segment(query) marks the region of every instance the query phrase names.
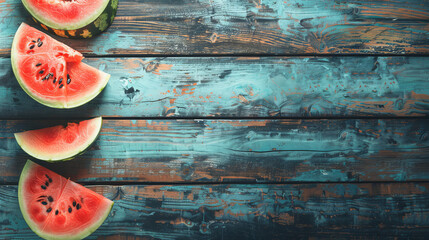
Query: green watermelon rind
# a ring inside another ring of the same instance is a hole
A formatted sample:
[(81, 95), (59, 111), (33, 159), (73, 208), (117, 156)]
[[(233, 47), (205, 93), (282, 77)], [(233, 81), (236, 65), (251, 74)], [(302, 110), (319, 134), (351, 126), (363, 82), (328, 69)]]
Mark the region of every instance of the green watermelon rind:
[[(70, 103), (71, 102), (66, 103), (66, 108), (68, 109), (78, 107), (83, 105), (89, 102), (99, 95), (104, 89), (106, 87), (111, 75), (104, 72), (100, 73), (105, 76), (102, 78), (100, 78), (100, 80), (103, 79), (104, 83), (100, 88), (98, 91), (93, 91), (91, 95), (86, 96), (85, 98), (81, 98)], [(94, 68), (91, 66), (90, 66), (90, 67)]]
[(26, 173), (36, 164), (28, 159), (21, 173), (18, 186), (18, 194), (19, 206), (24, 219), (32, 231), (42, 238), (50, 240), (50, 239), (54, 240), (75, 240), (82, 239), (88, 236), (97, 230), (103, 223), (107, 218), (110, 213), (112, 208), (115, 202), (111, 201), (111, 205), (109, 209), (107, 209), (100, 219), (92, 224), (92, 226), (84, 230), (80, 231), (80, 233), (76, 235), (70, 236), (69, 235), (59, 236), (51, 234), (46, 234), (39, 230), (35, 224), (31, 220), (28, 214), (26, 214), (28, 211), (23, 201), (22, 191), (23, 185), (28, 174)]
[[(53, 100), (49, 100), (38, 97), (33, 94), (22, 81), (19, 73), (16, 53), (17, 49), (18, 39), (20, 39), (20, 35), (15, 35), (12, 45), (11, 52), (11, 63), (14, 74), (19, 84), (24, 91), (33, 99), (43, 105), (54, 108), (64, 109), (68, 109), (78, 107), (83, 105), (87, 103), (93, 99), (101, 93), (107, 85), (111, 75), (103, 72), (104, 78), (99, 78), (105, 82), (98, 91), (93, 91), (93, 94), (92, 94), (73, 102), (73, 104), (62, 103), (58, 101)], [(18, 34), (21, 28), (25, 26), (24, 24), (21, 24), (17, 31)]]
[(26, 0), (22, 0), (22, 2), (26, 10), (35, 18), (40, 22), (47, 26), (55, 29), (64, 30), (74, 30), (79, 29), (88, 25), (94, 22), (105, 10), (108, 7), (112, 0), (104, 0), (103, 5), (95, 11), (92, 15), (88, 20), (77, 23), (78, 24), (68, 26), (68, 24), (66, 23), (58, 23), (45, 18), (42, 16), (36, 13), (29, 5)]
[(41, 160), (49, 162), (55, 162), (68, 161), (73, 159), (79, 155), (83, 154), (86, 150), (90, 148), (91, 145), (95, 142), (101, 132), (103, 120), (102, 122), (102, 117), (98, 117), (93, 119), (99, 119), (100, 123), (99, 124), (99, 128), (96, 135), (95, 136), (87, 145), (83, 146), (72, 153), (72, 154), (65, 156), (58, 155), (58, 157), (54, 158), (47, 158), (43, 156), (43, 154), (34, 153), (30, 151), (26, 148), (25, 142), (19, 137), (19, 133), (14, 133), (15, 138), (18, 144), (26, 153), (35, 158)]

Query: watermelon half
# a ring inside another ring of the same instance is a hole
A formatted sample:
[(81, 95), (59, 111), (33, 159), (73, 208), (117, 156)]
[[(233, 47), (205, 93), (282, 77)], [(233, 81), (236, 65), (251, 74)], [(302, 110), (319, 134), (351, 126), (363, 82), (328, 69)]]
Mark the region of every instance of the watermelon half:
[(108, 28), (114, 20), (116, 13), (118, 4), (118, 0), (22, 0), (22, 2), (28, 12), (33, 16), (33, 20), (46, 30), (59, 36), (70, 38), (89, 38), (102, 32)]
[(12, 46), (11, 53), (11, 60), (12, 66), (16, 79), (27, 94), (40, 103), (50, 107), (59, 108), (73, 108), (85, 104), (94, 98), (104, 89), (110, 77), (110, 75), (86, 64), (81, 62), (83, 58), (82, 54), (64, 44), (59, 42), (47, 35), (31, 27), (24, 23), (22, 23), (15, 35)]
[(47, 161), (69, 160), (79, 154), (83, 153), (97, 138), (102, 126), (102, 117), (98, 117), (93, 119), (82, 121), (78, 123), (68, 123), (66, 127), (61, 125), (42, 129), (28, 131), (19, 133), (15, 133), (15, 139), (24, 151), (35, 158)]
[(108, 216), (113, 205), (112, 201), (97, 193), (67, 179), (29, 160), (28, 160), (22, 171), (19, 182), (18, 193), (19, 205), (24, 218), (31, 229), (39, 236), (46, 239), (82, 239), (94, 232), (104, 221)]

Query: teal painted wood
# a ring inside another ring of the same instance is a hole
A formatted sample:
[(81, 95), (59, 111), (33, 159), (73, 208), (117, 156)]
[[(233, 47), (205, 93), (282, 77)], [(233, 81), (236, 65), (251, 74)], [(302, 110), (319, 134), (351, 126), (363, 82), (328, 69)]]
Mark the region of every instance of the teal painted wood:
[(108, 84), (99, 97), (79, 108), (68, 110), (61, 110), (45, 107), (30, 98), (21, 88), (15, 79), (8, 58), (0, 58), (0, 105), (0, 118), (74, 118), (95, 116), (126, 117), (268, 117), (339, 117), (362, 116), (380, 117), (411, 116), (429, 116), (429, 57), (340, 57), (318, 58), (197, 58), (101, 58), (84, 60), (89, 64), (105, 71), (112, 75)]
[[(429, 121), (425, 119), (398, 119), (396, 120), (158, 120), (154, 121), (136, 120), (105, 120), (99, 138), (87, 152), (71, 161), (52, 164), (41, 163), (74, 180), (85, 183), (126, 182), (162, 182), (166, 183), (183, 182), (225, 182), (333, 182), (392, 181), (429, 180), (429, 166), (426, 162), (429, 158)], [(0, 121), (0, 183), (16, 184), (21, 170), (29, 156), (20, 149), (13, 136), (14, 132), (38, 128), (55, 123), (43, 121)]]
[[(103, 225), (89, 237), (90, 240), (110, 237), (116, 239), (242, 239), (331, 238), (403, 238), (422, 239), (429, 235), (429, 198), (429, 183), (399, 183), (393, 184), (375, 183), (373, 184), (311, 184), (289, 185), (216, 185), (194, 186), (146, 186), (142, 185), (128, 186), (95, 186), (89, 187), (115, 201), (111, 214)], [(33, 239), (38, 238), (27, 226), (21, 215), (18, 205), (16, 186), (0, 186), (0, 239)]]
[[(198, 0), (171, 1), (121, 0), (115, 21), (106, 33), (94, 39), (77, 41), (62, 39), (61, 40), (87, 55), (134, 54), (155, 54), (159, 55), (182, 54), (186, 55), (201, 54), (345, 54), (353, 53), (364, 54), (414, 54), (429, 53), (429, 2), (425, 0), (372, 1), (352, 0), (347, 1), (319, 0), (306, 1), (298, 0), (285, 1), (271, 0), (258, 1), (238, 0)], [(18, 26), (24, 21), (31, 23), (31, 18), (25, 13), (19, 0), (2, 0), (0, 6), (0, 55), (5, 56), (9, 55), (12, 39)]]

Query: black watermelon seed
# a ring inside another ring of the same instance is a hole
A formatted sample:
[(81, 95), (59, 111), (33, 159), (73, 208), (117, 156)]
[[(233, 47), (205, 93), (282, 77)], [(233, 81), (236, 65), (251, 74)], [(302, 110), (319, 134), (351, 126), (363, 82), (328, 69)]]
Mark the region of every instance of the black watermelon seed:
[(52, 211), (52, 208), (51, 207), (47, 209), (47, 211), (48, 213)]
[(39, 38), (38, 37), (37, 42), (40, 42), (42, 40)]
[(45, 190), (46, 190), (46, 186), (42, 185), (41, 188)]
[(36, 66), (37, 67), (43, 65), (41, 63), (37, 63)]
[(61, 84), (63, 79), (62, 77), (60, 78), (58, 83)]
[(43, 199), (38, 199), (37, 202), (39, 202), (43, 201)]
[[(56, 81), (56, 78), (54, 78), (53, 83), (57, 82)], [(52, 182), (52, 179), (48, 179), (51, 180)]]
[(58, 87), (61, 89), (64, 85), (62, 84)]
[(31, 41), (34, 43), (36, 43), (36, 41), (34, 40)]
[(49, 202), (53, 202), (53, 200), (52, 196), (48, 196), (48, 200)]
[(43, 42), (38, 42), (37, 46), (40, 47), (43, 45)]
[(67, 80), (67, 84), (70, 84), (71, 80), (69, 77)]
[(79, 203), (76, 205), (76, 209), (79, 210), (81, 207)]
[(53, 77), (53, 73), (49, 73), (47, 77), (47, 81), (52, 75)]
[(59, 215), (57, 214), (59, 213), (57, 209), (55, 212), (55, 215)]
[(30, 49), (32, 49), (36, 46), (34, 45), (32, 45), (31, 44)]
[(76, 205), (76, 201), (73, 201), (73, 207), (77, 206)]
[(68, 212), (71, 213), (72, 211), (72, 209), (69, 205)]
[(49, 182), (47, 180), (45, 183), (46, 186), (49, 186)]
[(50, 178), (48, 179), (50, 183), (52, 183), (52, 179)]
[(49, 179), (50, 178), (46, 173), (45, 176)]
[(44, 70), (42, 70), (38, 72), (40, 73), (38, 74), (43, 74), (44, 72)]
[(47, 202), (44, 201), (40, 203), (43, 205), (47, 205)]

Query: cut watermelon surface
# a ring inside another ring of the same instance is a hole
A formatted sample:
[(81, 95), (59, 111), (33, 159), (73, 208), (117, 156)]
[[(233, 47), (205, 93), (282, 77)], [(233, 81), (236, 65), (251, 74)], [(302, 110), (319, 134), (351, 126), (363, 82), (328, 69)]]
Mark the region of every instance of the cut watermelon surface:
[(42, 129), (28, 131), (19, 133), (15, 133), (15, 138), (22, 149), (30, 155), (38, 159), (48, 161), (68, 160), (81, 153), (91, 145), (97, 138), (102, 126), (102, 117), (82, 121), (78, 123), (70, 123), (66, 126), (61, 125)]
[(22, 171), (19, 182), (18, 193), (19, 203), (24, 219), (33, 231), (41, 237), (47, 239), (82, 239), (94, 232), (104, 221), (108, 216), (113, 205), (112, 201), (97, 193), (67, 179), (29, 160), (28, 160)]
[(58, 29), (73, 30), (84, 26), (94, 21), (102, 13), (109, 3), (109, 0), (22, 0), (23, 4), (30, 13), (46, 25)]
[(72, 38), (90, 38), (106, 30), (111, 25), (115, 18), (118, 6), (118, 0), (22, 0), (22, 2), (28, 12), (33, 16), (33, 20), (46, 30), (61, 37)]
[(16, 78), (23, 89), (35, 100), (47, 106), (57, 108), (72, 108), (82, 105), (96, 97), (105, 87), (110, 77), (110, 75), (86, 64), (81, 62), (83, 58), (82, 54), (62, 43), (26, 24), (22, 23), (15, 35), (11, 51), (11, 57), (12, 67)]

